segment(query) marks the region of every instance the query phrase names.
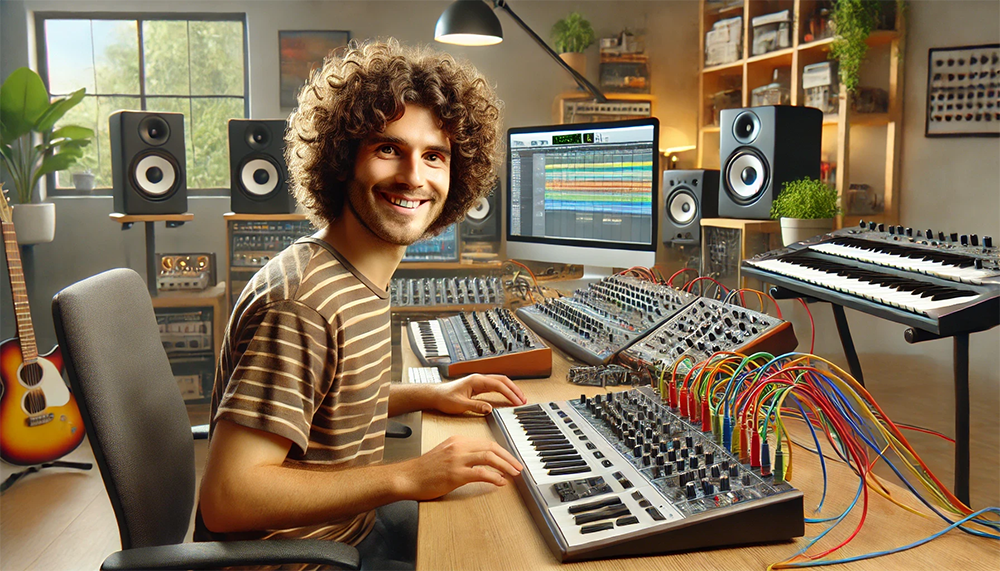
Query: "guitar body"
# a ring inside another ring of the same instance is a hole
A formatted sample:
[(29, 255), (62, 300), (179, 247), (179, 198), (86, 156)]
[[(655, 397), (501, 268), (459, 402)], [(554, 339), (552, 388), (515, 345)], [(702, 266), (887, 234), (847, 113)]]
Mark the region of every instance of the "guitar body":
[(15, 465), (36, 465), (57, 459), (78, 448), (85, 435), (84, 424), (76, 400), (64, 382), (62, 375), (64, 364), (59, 348), (55, 347), (46, 355), (40, 355), (35, 363), (24, 364), (19, 338), (12, 338), (0, 343), (0, 379), (4, 388), (0, 400), (0, 459)]

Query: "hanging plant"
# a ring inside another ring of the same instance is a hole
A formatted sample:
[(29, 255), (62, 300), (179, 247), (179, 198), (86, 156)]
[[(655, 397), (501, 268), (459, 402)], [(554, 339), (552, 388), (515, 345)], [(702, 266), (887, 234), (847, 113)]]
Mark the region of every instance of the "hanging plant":
[(556, 22), (553, 26), (551, 31), (556, 53), (581, 53), (596, 41), (596, 35), (589, 21), (577, 12), (573, 12), (566, 17)]
[(841, 84), (851, 93), (857, 90), (859, 79), (859, 72), (868, 50), (867, 39), (878, 23), (880, 15), (880, 2), (876, 0), (836, 0), (833, 12), (833, 21), (836, 33), (830, 52), (831, 56), (839, 62), (838, 71)]

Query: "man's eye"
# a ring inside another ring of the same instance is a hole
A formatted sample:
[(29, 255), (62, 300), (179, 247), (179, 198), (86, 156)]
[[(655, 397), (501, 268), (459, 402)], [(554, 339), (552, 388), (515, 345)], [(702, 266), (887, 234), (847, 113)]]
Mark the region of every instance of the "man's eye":
[(388, 154), (392, 154), (396, 151), (395, 150), (392, 146), (388, 145), (383, 146), (378, 149), (380, 153)]

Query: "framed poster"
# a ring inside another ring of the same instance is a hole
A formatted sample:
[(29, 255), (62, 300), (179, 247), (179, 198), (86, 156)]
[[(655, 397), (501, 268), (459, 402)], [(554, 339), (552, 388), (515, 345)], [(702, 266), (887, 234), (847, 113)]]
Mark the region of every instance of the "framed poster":
[(925, 136), (930, 137), (1000, 137), (1000, 44), (986, 45), (930, 49), (928, 59), (927, 95)]
[(325, 57), (333, 50), (347, 45), (350, 39), (350, 31), (341, 31), (300, 30), (302, 31), (279, 31), (280, 85), (280, 107), (291, 108), (297, 105), (297, 93), (308, 79), (311, 71), (321, 66)]

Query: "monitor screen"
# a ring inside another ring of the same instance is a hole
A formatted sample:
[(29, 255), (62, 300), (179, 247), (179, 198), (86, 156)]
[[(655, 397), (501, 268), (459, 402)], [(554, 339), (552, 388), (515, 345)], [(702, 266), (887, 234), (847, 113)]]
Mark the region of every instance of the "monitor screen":
[(507, 253), (509, 257), (547, 262), (609, 267), (653, 266), (657, 244), (658, 164), (658, 119), (647, 118), (613, 122), (513, 128), (508, 131)]

